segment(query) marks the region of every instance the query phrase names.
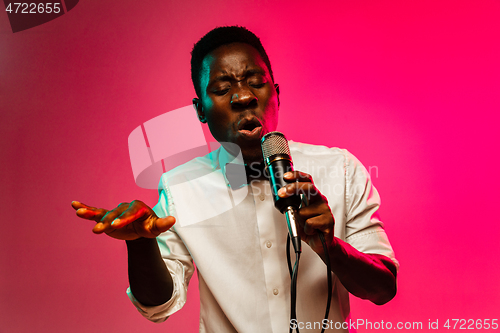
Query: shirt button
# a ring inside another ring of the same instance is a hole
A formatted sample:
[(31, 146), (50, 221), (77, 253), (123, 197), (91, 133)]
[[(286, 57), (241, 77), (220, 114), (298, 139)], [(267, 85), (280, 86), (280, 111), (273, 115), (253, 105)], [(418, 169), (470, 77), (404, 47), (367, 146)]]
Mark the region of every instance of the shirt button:
[(279, 293), (279, 290), (276, 288), (273, 289), (273, 294), (276, 295), (280, 294)]
[(272, 246), (272, 242), (271, 241), (267, 241), (266, 244), (267, 248), (271, 248)]
[(265, 195), (263, 193), (259, 195), (259, 199), (262, 201), (266, 200), (265, 199)]

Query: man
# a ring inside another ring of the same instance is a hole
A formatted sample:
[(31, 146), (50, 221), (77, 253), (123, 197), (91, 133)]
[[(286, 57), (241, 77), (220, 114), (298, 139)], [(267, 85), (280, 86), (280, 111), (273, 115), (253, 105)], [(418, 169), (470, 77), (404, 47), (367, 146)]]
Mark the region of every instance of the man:
[[(201, 307), (200, 312), (200, 332), (283, 332), (289, 329), (290, 280), (286, 260), (286, 228), (283, 216), (273, 206), (269, 183), (263, 176), (260, 140), (263, 135), (276, 129), (279, 109), (279, 86), (275, 84), (270, 62), (258, 38), (242, 27), (221, 27), (208, 32), (193, 48), (191, 65), (193, 83), (198, 97), (192, 100), (200, 120), (207, 123), (212, 134), (223, 145), (219, 150), (166, 173), (160, 182), (160, 200), (153, 210), (140, 201), (125, 203), (110, 211), (72, 202), (78, 216), (97, 222), (92, 231), (127, 241), (130, 286), (129, 297), (143, 315), (152, 321), (162, 321), (182, 307), (186, 298), (186, 288), (196, 263), (199, 274)], [(308, 196), (309, 204), (300, 208), (299, 234), (305, 243), (299, 271), (297, 309), (298, 323), (322, 322), (327, 297), (325, 262), (326, 258), (317, 230), (324, 233), (334, 276), (334, 292), (330, 317), (331, 322), (341, 324), (349, 318), (348, 293), (383, 305), (395, 296), (397, 263), (377, 214), (379, 199), (364, 168), (354, 157), (344, 150), (289, 142), (296, 171), (284, 175), (289, 184), (280, 190), (281, 198), (300, 193)], [(228, 175), (228, 163), (241, 153), (244, 164), (257, 173), (248, 184), (232, 185)], [(214, 214), (211, 209), (222, 204), (229, 194), (231, 206)]]

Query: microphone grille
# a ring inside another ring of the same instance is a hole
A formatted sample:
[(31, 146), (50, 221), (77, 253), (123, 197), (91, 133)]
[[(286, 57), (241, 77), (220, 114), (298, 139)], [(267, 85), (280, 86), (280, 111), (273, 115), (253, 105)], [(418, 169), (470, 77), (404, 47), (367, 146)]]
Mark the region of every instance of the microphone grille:
[(272, 131), (274, 132), (270, 132), (263, 136), (261, 143), (262, 150), (264, 159), (265, 160), (274, 155), (279, 154), (284, 154), (290, 156), (290, 152), (287, 140), (283, 133), (276, 131)]

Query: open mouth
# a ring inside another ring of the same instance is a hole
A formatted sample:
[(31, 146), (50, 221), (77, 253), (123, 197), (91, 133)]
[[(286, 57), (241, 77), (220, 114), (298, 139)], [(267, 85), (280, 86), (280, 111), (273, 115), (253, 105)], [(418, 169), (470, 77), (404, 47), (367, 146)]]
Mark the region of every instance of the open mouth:
[(262, 126), (260, 122), (257, 118), (243, 118), (238, 124), (238, 132), (246, 136), (253, 137), (253, 136), (257, 136), (259, 135), (262, 128)]

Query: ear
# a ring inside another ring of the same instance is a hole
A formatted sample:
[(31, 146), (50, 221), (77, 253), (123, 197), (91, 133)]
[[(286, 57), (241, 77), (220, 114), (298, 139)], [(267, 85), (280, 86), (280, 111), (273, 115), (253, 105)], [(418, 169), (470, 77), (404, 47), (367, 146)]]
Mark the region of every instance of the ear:
[(197, 113), (199, 119), (201, 123), (206, 123), (206, 120), (200, 100), (197, 98), (193, 98), (192, 103), (193, 101), (193, 105)]
[(280, 93), (280, 89), (279, 84), (274, 84), (275, 89), (277, 93), (278, 102), (278, 106), (280, 105), (280, 101), (279, 97)]

